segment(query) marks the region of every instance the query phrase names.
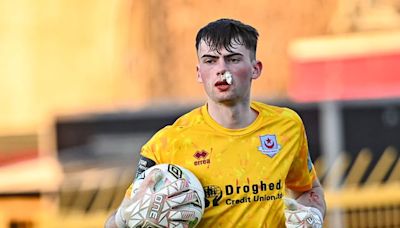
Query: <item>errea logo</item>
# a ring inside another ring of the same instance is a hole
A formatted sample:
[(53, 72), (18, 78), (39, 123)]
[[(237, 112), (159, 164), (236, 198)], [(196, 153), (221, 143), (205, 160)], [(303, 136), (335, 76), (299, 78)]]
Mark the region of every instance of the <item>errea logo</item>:
[(196, 160), (194, 161), (194, 165), (196, 166), (201, 165), (210, 164), (209, 152), (208, 154), (208, 152), (204, 150), (199, 150), (201, 151), (196, 151), (193, 155)]

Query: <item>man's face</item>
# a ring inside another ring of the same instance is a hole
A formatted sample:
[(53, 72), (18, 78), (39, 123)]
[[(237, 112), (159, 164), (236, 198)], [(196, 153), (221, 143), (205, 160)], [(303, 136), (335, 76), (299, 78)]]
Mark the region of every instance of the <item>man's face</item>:
[[(198, 55), (199, 62), (197, 66), (197, 79), (204, 87), (209, 99), (216, 103), (235, 104), (243, 101), (247, 102), (250, 97), (251, 81), (259, 77), (261, 72), (262, 67), (262, 63), (251, 58), (251, 52), (245, 46), (234, 42), (230, 52), (224, 48), (217, 51), (212, 49), (202, 40), (197, 53)], [(221, 77), (227, 71), (231, 72), (233, 80), (231, 85), (227, 84)]]

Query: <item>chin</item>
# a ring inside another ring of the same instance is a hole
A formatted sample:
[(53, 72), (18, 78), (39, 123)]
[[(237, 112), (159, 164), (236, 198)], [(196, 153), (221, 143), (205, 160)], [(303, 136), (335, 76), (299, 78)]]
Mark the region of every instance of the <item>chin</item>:
[(225, 97), (221, 98), (217, 98), (212, 100), (216, 103), (218, 103), (226, 105), (233, 105), (237, 103), (237, 99), (232, 98), (228, 97)]

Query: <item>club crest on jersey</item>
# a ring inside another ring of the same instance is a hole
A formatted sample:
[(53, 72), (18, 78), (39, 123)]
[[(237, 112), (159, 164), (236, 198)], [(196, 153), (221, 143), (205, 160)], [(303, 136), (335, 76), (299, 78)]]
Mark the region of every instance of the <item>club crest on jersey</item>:
[(258, 147), (258, 150), (262, 152), (264, 154), (272, 158), (273, 157), (280, 151), (281, 147), (278, 143), (277, 140), (276, 135), (262, 135), (264, 136), (260, 136), (261, 146)]

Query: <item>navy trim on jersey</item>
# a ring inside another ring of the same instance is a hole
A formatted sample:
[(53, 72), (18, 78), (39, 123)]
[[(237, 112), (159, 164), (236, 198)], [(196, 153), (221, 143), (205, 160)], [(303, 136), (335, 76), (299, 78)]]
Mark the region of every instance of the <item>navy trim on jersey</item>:
[(153, 166), (156, 165), (155, 161), (152, 160), (148, 158), (141, 155), (139, 159), (136, 172), (135, 179), (141, 174), (148, 169)]

